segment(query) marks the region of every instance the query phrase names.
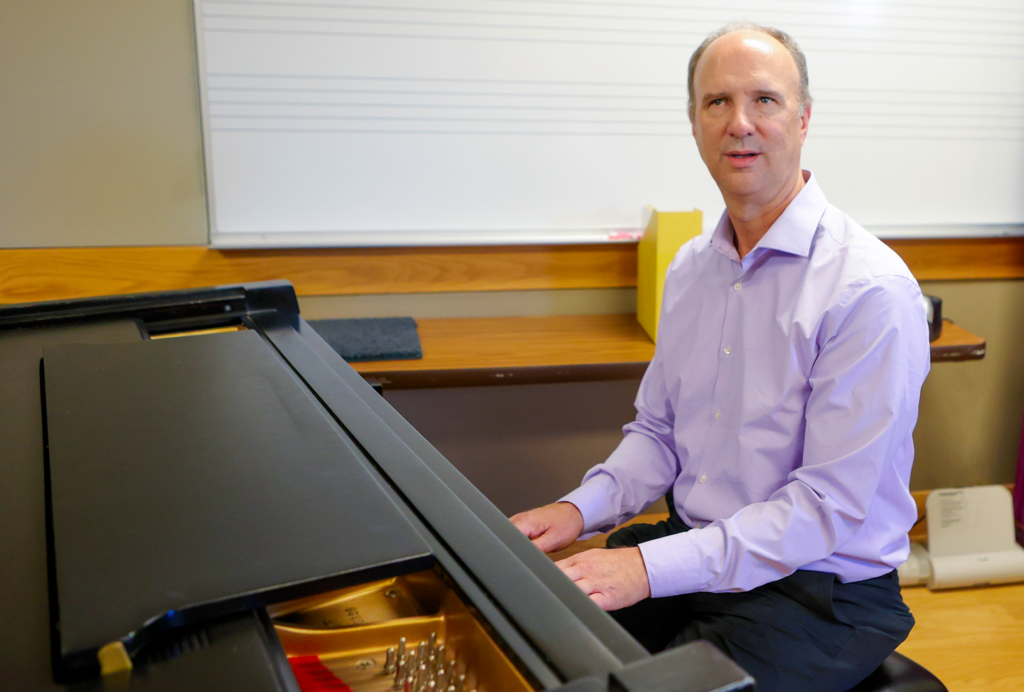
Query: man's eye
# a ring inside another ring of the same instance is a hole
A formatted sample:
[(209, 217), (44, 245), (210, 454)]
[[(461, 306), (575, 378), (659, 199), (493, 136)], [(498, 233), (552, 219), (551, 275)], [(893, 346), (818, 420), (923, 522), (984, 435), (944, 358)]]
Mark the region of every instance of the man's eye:
[(717, 106), (718, 105), (722, 105), (724, 102), (724, 100), (720, 98), (719, 99), (715, 99), (711, 101), (709, 105)]
[(761, 96), (763, 97), (759, 97), (758, 101), (763, 104), (767, 104), (772, 102), (774, 100), (770, 97), (766, 96)]

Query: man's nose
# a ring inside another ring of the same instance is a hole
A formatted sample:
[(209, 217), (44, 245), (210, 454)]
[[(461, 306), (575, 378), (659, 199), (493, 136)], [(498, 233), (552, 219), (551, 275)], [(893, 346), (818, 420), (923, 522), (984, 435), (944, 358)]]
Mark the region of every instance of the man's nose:
[(728, 125), (728, 133), (732, 136), (739, 139), (752, 135), (754, 130), (752, 114), (743, 106), (738, 105), (732, 109)]

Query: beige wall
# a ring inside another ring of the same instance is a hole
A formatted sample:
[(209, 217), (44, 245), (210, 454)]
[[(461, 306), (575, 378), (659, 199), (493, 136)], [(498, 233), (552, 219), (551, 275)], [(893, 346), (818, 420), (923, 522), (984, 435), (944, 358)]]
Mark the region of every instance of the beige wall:
[[(0, 0), (0, 221), (0, 247), (204, 244), (207, 236), (202, 150), (191, 1), (91, 0), (87, 2)], [(981, 362), (937, 365), (925, 386), (917, 435), (918, 458), (913, 481), (914, 488), (1012, 481), (1024, 401), (1024, 318), (1024, 282), (1018, 281), (929, 282), (924, 289), (944, 298), (946, 314), (968, 329), (988, 338), (988, 356)], [(380, 315), (447, 316), (626, 312), (635, 302), (635, 292), (627, 289), (318, 297), (302, 299), (303, 314), (309, 317)], [(548, 425), (534, 434), (529, 426), (516, 426), (523, 454), (538, 455), (537, 463), (558, 463), (575, 449), (587, 463), (615, 437), (621, 410), (628, 410), (629, 386), (610, 386), (603, 389), (614, 404), (614, 421), (595, 419), (589, 424)], [(493, 407), (480, 404), (481, 392), (464, 395), (466, 417), (436, 432), (440, 441), (455, 440), (474, 423), (472, 415), (492, 417), (478, 423), (491, 427), (497, 412), (522, 410), (525, 399), (570, 410), (574, 387), (552, 394), (550, 390), (491, 396)], [(416, 407), (432, 407), (431, 394), (404, 397), (409, 416), (433, 425)], [(459, 406), (448, 392), (445, 404)]]
[(190, 0), (129, 1), (0, 0), (0, 247), (204, 244), (208, 238), (192, 7)]
[(916, 489), (994, 483), (1013, 483), (1024, 403), (1024, 281), (962, 281), (958, 282), (924, 282), (923, 289), (928, 293), (942, 297), (944, 314), (965, 328), (987, 338), (987, 355), (982, 361), (934, 365), (922, 393), (921, 414), (916, 432), (917, 456), (912, 485)]

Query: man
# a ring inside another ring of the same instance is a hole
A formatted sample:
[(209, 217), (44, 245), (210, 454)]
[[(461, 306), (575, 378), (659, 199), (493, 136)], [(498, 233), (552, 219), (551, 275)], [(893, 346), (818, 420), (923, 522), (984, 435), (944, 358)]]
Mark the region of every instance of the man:
[(564, 548), (583, 534), (610, 530), (667, 492), (672, 516), (655, 526), (633, 525), (611, 535), (608, 550), (590, 550), (557, 563), (566, 575), (653, 651), (699, 638), (710, 639), (756, 677), (761, 691), (845, 691), (870, 673), (908, 634), (914, 621), (902, 601), (894, 568), (906, 558), (916, 509), (908, 488), (920, 389), (929, 369), (928, 330), (916, 280), (892, 251), (827, 202), (814, 177), (799, 165), (811, 112), (804, 57), (790, 37), (776, 30), (744, 24), (713, 33), (694, 53), (689, 66), (689, 115), (700, 153), (728, 207), (714, 232), (692, 240), (679, 251), (667, 275), (656, 352), (636, 398), (637, 416), (611, 458), (588, 471), (581, 486), (557, 503), (514, 516), (511, 520), (546, 553)]

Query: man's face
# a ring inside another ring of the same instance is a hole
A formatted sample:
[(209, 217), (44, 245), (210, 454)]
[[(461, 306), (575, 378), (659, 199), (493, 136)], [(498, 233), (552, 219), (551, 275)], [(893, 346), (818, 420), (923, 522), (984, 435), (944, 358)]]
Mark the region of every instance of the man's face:
[(692, 123), (693, 131), (701, 156), (727, 201), (767, 205), (788, 195), (796, 183), (800, 168), (800, 152), (807, 130), (810, 113), (809, 107), (801, 110), (799, 104), (799, 74), (795, 62), (783, 45), (761, 32), (742, 30), (723, 35), (709, 46), (696, 67), (694, 78), (695, 115)]

